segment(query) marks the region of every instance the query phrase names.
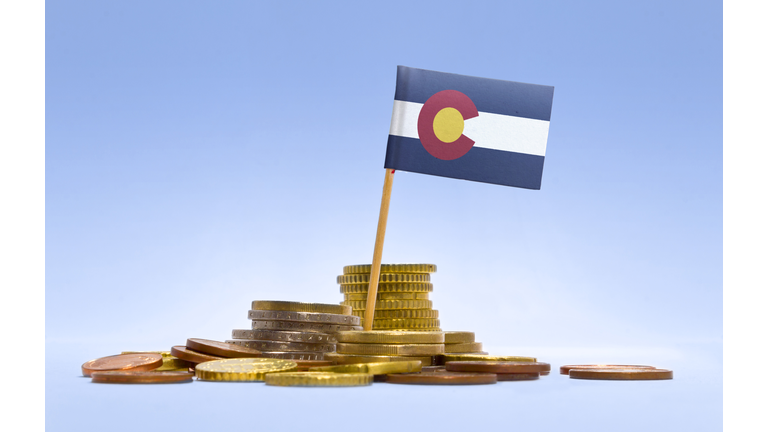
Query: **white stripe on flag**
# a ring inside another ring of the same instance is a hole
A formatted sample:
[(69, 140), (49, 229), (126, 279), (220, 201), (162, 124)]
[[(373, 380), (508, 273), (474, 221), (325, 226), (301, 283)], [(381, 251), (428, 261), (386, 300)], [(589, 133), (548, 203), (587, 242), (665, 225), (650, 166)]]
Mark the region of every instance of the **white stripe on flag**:
[[(549, 121), (502, 115), (493, 113), (479, 112), (479, 116), (465, 121), (464, 134), (475, 141), (475, 146), (484, 148), (543, 156), (545, 156), (548, 135)], [(423, 104), (396, 100), (394, 102), (392, 120), (389, 134), (398, 136), (419, 139), (417, 128), (418, 117)]]

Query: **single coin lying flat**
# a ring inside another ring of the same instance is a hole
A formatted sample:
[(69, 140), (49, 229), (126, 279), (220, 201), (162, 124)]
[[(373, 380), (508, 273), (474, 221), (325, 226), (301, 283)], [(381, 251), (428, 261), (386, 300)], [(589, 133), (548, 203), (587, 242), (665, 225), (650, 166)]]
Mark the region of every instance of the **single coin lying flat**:
[(446, 363), (446, 370), (451, 371), (471, 372), (494, 373), (534, 373), (538, 374), (542, 372), (548, 372), (551, 368), (550, 364), (541, 362), (525, 362), (503, 361), (450, 361)]
[(124, 370), (141, 371), (147, 371), (157, 369), (163, 365), (163, 356), (158, 353), (138, 353), (134, 354), (123, 354), (104, 357), (88, 361), (80, 367), (84, 376), (90, 376), (95, 372)]
[(189, 338), (186, 343), (186, 348), (209, 355), (217, 356), (227, 358), (252, 358), (261, 356), (261, 352), (255, 349), (239, 345), (211, 340), (195, 338)]
[(620, 365), (598, 364), (591, 364), (589, 365), (564, 365), (560, 367), (560, 374), (567, 375), (571, 369), (624, 369), (628, 368), (637, 369), (656, 369), (652, 366), (640, 365)]
[(569, 378), (582, 379), (605, 380), (664, 380), (673, 378), (673, 374), (671, 370), (642, 368), (633, 369), (627, 368), (623, 369), (619, 368), (612, 368), (610, 369), (571, 369), (569, 372)]
[(396, 374), (386, 375), (386, 382), (396, 384), (417, 384), (440, 385), (464, 385), (487, 384), (493, 384), (497, 382), (497, 378), (496, 374), (490, 373), (467, 373), (444, 371), (433, 371), (429, 372), (423, 372), (411, 374)]
[(344, 373), (322, 372), (308, 371), (310, 372), (296, 372), (270, 373), (266, 375), (265, 382), (267, 385), (278, 386), (300, 386), (321, 387), (358, 386), (370, 385), (373, 381), (373, 375), (361, 373)]
[(180, 371), (164, 371), (160, 372), (154, 371), (104, 371), (102, 372), (95, 372), (91, 375), (93, 383), (142, 384), (156, 384), (173, 383), (192, 382), (195, 373)]
[(422, 371), (422, 366), (420, 361), (394, 361), (392, 362), (364, 363), (342, 365), (319, 367), (310, 368), (310, 371), (344, 373), (361, 373), (375, 375), (379, 375), (399, 373), (410, 373)]
[(231, 382), (254, 381), (264, 381), (267, 374), (278, 372), (288, 372), (297, 370), (297, 365), (294, 361), (268, 358), (235, 358), (205, 362), (198, 365), (195, 370), (195, 375), (199, 380), (212, 381), (226, 381)]

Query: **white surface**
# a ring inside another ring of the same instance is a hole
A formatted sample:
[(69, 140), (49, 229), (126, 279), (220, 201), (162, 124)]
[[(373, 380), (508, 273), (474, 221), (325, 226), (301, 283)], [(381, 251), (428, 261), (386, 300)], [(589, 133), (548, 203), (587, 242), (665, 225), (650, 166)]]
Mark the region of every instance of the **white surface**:
[[(550, 121), (546, 121), (482, 112), (477, 117), (465, 120), (463, 134), (475, 141), (475, 146), (484, 148), (545, 156)], [(424, 104), (394, 100), (392, 119), (389, 134), (398, 136), (419, 139), (417, 127), (419, 114)]]

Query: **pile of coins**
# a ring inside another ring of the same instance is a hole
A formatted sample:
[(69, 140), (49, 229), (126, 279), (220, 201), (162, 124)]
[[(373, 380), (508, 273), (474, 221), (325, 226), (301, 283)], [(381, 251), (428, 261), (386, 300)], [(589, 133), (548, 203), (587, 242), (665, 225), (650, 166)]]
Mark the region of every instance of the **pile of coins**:
[(260, 351), (262, 357), (308, 361), (323, 360), (325, 354), (336, 352), (337, 335), (344, 331), (361, 330), (359, 317), (352, 315), (352, 308), (348, 306), (330, 304), (256, 300), (252, 302), (251, 308), (248, 312), (248, 316), (252, 321), (252, 329), (233, 329), (232, 339), (225, 342), (239, 345)]
[[(372, 331), (362, 331), (361, 320), (365, 317), (371, 265), (346, 265), (337, 280), (344, 298), (340, 305), (281, 301), (254, 300), (247, 315), (252, 322), (251, 329), (232, 331), (232, 339), (225, 342), (191, 338), (183, 345), (172, 347), (170, 352), (128, 352), (89, 361), (82, 365), (83, 375), (92, 377), (94, 383), (168, 383), (191, 382), (193, 377), (203, 381), (263, 382), (276, 386), (364, 386), (373, 383), (449, 385), (494, 384), (500, 381), (530, 381), (549, 374), (551, 366), (532, 357), (487, 355), (480, 342), (476, 342), (474, 333), (465, 331), (441, 331), (437, 313), (428, 297), (433, 288), (429, 274), (437, 271), (434, 264), (383, 264), (381, 268)], [(602, 365), (569, 365), (560, 367), (560, 373), (576, 379), (629, 380), (660, 380), (672, 378), (672, 371), (643, 365)]]
[[(432, 302), (429, 298), (429, 293), (433, 291), (433, 286), (430, 280), (430, 273), (436, 272), (436, 264), (381, 264), (372, 329), (394, 331), (441, 331), (438, 311), (432, 308)], [(364, 319), (367, 302), (368, 288), (370, 281), (371, 265), (351, 265), (343, 267), (343, 274), (336, 278), (345, 299), (339, 304), (351, 307), (353, 315)]]

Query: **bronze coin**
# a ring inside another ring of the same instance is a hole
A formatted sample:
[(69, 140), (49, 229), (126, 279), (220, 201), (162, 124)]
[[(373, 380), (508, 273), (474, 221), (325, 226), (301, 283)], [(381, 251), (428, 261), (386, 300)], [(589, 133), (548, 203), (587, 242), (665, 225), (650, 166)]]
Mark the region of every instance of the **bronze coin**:
[(616, 365), (594, 364), (589, 365), (565, 365), (560, 367), (560, 374), (568, 375), (571, 369), (608, 369), (621, 368), (654, 369), (656, 368), (652, 366), (636, 365)]
[(161, 354), (157, 353), (136, 353), (132, 354), (123, 354), (104, 357), (88, 361), (80, 367), (84, 376), (91, 376), (92, 373), (102, 371), (132, 370), (133, 371), (147, 371), (159, 368), (163, 363), (163, 358)]
[(210, 340), (194, 338), (187, 339), (186, 346), (189, 349), (206, 354), (228, 358), (254, 358), (261, 357), (261, 352), (255, 349), (250, 348), (234, 344)]
[(538, 362), (517, 362), (495, 361), (450, 361), (446, 363), (446, 371), (468, 372), (491, 373), (537, 373), (549, 371), (551, 367), (548, 363)]
[(195, 351), (190, 349), (185, 346), (172, 346), (171, 351), (172, 355), (183, 360), (185, 360), (195, 364), (196, 365), (204, 362), (224, 359), (224, 357), (211, 355)]
[(497, 373), (497, 381), (516, 381), (531, 380), (535, 380), (539, 378), (539, 373)]
[(569, 372), (569, 377), (579, 379), (610, 380), (664, 380), (673, 378), (673, 374), (671, 370), (652, 368), (610, 368), (608, 369), (571, 369)]
[(445, 371), (445, 366), (422, 366), (421, 372), (434, 372)]
[(131, 371), (105, 371), (103, 372), (93, 372), (91, 376), (94, 383), (110, 383), (133, 384), (153, 384), (168, 383), (191, 382), (195, 373), (180, 371), (167, 371), (163, 372), (145, 371), (141, 372)]
[(409, 373), (397, 374), (388, 374), (385, 382), (397, 384), (420, 384), (443, 385), (462, 385), (485, 384), (494, 384), (498, 381), (496, 374), (490, 373), (468, 373), (441, 371), (434, 371), (430, 372)]

